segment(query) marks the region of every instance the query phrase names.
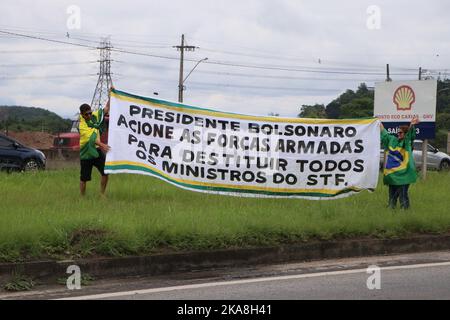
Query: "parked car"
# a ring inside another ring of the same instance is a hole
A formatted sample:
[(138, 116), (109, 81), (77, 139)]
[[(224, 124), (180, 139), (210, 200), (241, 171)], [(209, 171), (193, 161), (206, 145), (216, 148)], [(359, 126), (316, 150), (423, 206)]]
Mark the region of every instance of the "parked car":
[[(450, 170), (450, 156), (429, 144), (427, 146), (427, 169), (444, 170)], [(415, 164), (417, 168), (421, 168), (422, 164), (422, 150), (423, 140), (415, 140), (413, 147), (413, 152)], [(383, 168), (384, 158), (384, 151), (381, 147), (380, 158), (380, 167)]]
[(15, 140), (0, 133), (0, 170), (15, 171), (30, 171), (41, 170), (45, 169), (46, 163), (46, 158), (44, 154), (40, 151), (23, 145)]

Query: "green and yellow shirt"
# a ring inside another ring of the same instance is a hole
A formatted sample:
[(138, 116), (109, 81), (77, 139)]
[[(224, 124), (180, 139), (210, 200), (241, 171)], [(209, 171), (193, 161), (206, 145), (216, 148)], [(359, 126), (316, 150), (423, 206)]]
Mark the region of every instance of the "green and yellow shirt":
[(103, 113), (103, 109), (100, 109), (92, 113), (91, 120), (87, 121), (80, 115), (79, 129), (80, 135), (80, 159), (83, 160), (93, 159), (99, 157), (95, 142), (98, 136), (100, 136), (102, 132), (102, 127), (104, 114)]
[(417, 176), (413, 154), (413, 144), (416, 134), (415, 126), (411, 126), (407, 133), (405, 135), (404, 139), (400, 140), (396, 137), (388, 133), (386, 129), (383, 129), (381, 133), (381, 142), (386, 154), (386, 158), (384, 168), (384, 184), (391, 185), (404, 185), (416, 182)]

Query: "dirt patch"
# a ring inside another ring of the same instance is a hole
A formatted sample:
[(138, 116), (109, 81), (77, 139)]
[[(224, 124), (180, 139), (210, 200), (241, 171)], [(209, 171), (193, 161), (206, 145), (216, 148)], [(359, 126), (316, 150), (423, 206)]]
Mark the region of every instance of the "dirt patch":
[(55, 136), (49, 133), (43, 132), (37, 132), (29, 131), (19, 132), (9, 131), (7, 135), (16, 140), (25, 146), (35, 148), (40, 150), (44, 150), (49, 149), (53, 146), (53, 141)]
[(74, 230), (70, 236), (69, 241), (71, 246), (76, 246), (82, 243), (88, 242), (91, 243), (97, 243), (101, 242), (110, 235), (110, 232), (105, 230), (99, 229), (83, 229), (79, 230)]

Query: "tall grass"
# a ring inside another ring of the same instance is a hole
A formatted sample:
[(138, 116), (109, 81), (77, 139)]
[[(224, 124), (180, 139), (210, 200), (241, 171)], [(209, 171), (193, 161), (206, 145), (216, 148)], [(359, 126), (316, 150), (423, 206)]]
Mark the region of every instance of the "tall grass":
[(427, 181), (419, 181), (410, 188), (411, 207), (409, 211), (387, 209), (387, 188), (380, 182), (375, 193), (364, 192), (348, 198), (329, 201), (313, 201), (294, 199), (264, 199), (231, 197), (198, 193), (183, 190), (153, 178), (134, 175), (111, 175), (106, 198), (100, 198), (98, 174), (88, 185), (87, 196), (83, 199), (78, 195), (79, 173), (74, 169), (26, 174), (0, 174), (0, 261), (11, 261), (50, 258), (132, 255), (171, 251), (272, 245), (319, 239), (329, 239), (359, 237), (396, 237), (419, 233), (441, 233), (450, 231), (450, 201), (448, 194), (450, 187), (450, 173), (429, 173)]

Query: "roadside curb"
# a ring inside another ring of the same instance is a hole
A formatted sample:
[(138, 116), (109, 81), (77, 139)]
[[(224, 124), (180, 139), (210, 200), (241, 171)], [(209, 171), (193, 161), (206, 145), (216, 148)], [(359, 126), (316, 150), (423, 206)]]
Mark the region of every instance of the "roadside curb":
[(233, 249), (210, 251), (187, 252), (167, 254), (158, 254), (147, 256), (137, 256), (118, 258), (106, 258), (53, 261), (42, 261), (19, 263), (0, 263), (0, 279), (10, 278), (14, 272), (43, 281), (67, 276), (66, 271), (68, 266), (73, 265), (79, 266), (82, 272), (98, 279), (129, 276), (153, 276), (173, 273), (211, 269), (269, 264), (302, 262), (316, 260), (371, 256), (379, 255), (412, 253), (445, 250), (450, 249), (450, 234), (442, 235), (421, 235), (407, 238), (391, 239), (361, 239), (330, 241), (318, 241), (272, 247)]

